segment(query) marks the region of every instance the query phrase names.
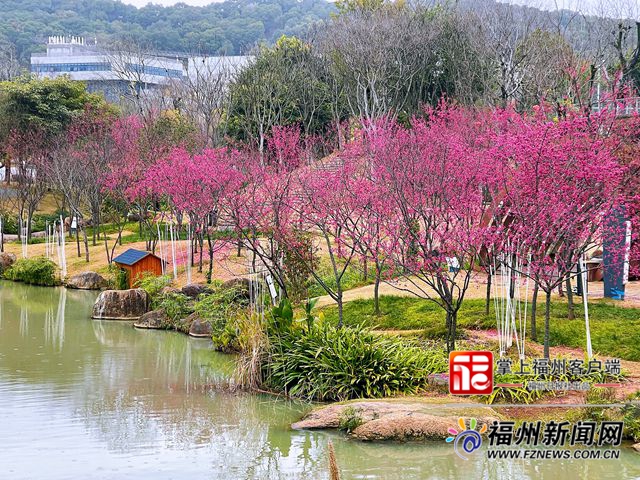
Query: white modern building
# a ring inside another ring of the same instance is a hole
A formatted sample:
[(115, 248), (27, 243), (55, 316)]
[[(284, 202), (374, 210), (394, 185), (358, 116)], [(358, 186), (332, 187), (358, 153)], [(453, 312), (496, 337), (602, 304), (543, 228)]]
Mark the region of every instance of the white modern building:
[(46, 53), (31, 55), (31, 72), (41, 77), (50, 78), (66, 75), (75, 80), (86, 82), (88, 90), (94, 92), (103, 92), (108, 100), (117, 101), (121, 95), (133, 88), (137, 90), (156, 87), (175, 79), (182, 79), (187, 73), (183, 61), (179, 58), (142, 53), (138, 54), (130, 52), (108, 52), (99, 48), (96, 41), (88, 44), (83, 37), (51, 36), (48, 40)]

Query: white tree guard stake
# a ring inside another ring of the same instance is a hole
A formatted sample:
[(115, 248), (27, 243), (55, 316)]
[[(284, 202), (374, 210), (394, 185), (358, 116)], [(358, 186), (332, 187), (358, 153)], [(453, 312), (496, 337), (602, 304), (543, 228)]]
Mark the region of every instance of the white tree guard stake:
[(159, 256), (161, 260), (161, 267), (162, 275), (165, 275), (166, 271), (166, 267), (165, 265), (166, 261), (164, 253), (163, 244), (163, 239), (162, 234), (159, 223), (156, 224), (157, 228), (158, 246), (159, 252)]
[(174, 234), (174, 229), (173, 222), (170, 226), (170, 234), (171, 250), (171, 254), (173, 270), (173, 275), (175, 281), (177, 278), (177, 271), (176, 250)]
[(580, 271), (579, 280), (581, 281), (582, 293), (584, 309), (585, 323), (586, 333), (586, 346), (588, 358), (591, 359), (593, 355), (590, 331), (589, 317), (588, 302), (587, 281), (587, 277), (586, 264), (583, 257), (579, 262), (579, 267)]
[(22, 258), (27, 258), (28, 254), (27, 247), (27, 228), (24, 224), (24, 222), (21, 216), (19, 218), (19, 225), (21, 237), (21, 242)]
[(490, 273), (493, 277), (493, 295), (499, 345), (500, 358), (504, 356), (515, 340), (520, 360), (524, 359), (526, 331), (529, 279), (529, 266), (527, 266), (527, 273), (525, 285), (524, 300), (521, 295), (522, 273), (522, 263), (516, 255), (501, 255), (494, 257), (493, 263), (490, 267)]
[(187, 243), (186, 247), (187, 253), (186, 263), (187, 283), (189, 285), (192, 281), (192, 267), (193, 257), (192, 248), (191, 223), (187, 227)]
[(58, 253), (59, 265), (61, 269), (61, 275), (63, 279), (67, 274), (66, 252), (65, 245), (65, 239), (64, 222), (61, 214), (60, 217), (60, 230), (58, 240)]

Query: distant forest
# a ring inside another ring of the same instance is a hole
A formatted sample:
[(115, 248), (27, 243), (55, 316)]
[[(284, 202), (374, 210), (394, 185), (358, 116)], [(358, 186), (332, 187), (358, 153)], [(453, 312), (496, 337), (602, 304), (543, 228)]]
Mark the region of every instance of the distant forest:
[(301, 35), (313, 24), (327, 18), (334, 9), (334, 5), (323, 0), (228, 0), (203, 7), (194, 7), (183, 4), (167, 7), (148, 5), (140, 9), (114, 0), (0, 0), (0, 44), (14, 46), (19, 62), (23, 65), (28, 64), (31, 53), (41, 51), (48, 35), (82, 35), (102, 43), (115, 39), (122, 40), (128, 39), (163, 52), (197, 52), (203, 54), (245, 54), (262, 41), (272, 43), (282, 35)]

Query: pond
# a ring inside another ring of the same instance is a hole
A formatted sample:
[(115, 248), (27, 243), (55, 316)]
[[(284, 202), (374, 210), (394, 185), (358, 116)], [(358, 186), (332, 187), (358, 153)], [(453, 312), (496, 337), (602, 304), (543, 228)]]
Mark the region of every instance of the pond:
[(312, 406), (263, 395), (235, 394), (211, 386), (224, 384), (233, 369), (233, 357), (213, 352), (209, 341), (171, 332), (135, 330), (128, 322), (93, 321), (89, 317), (96, 293), (0, 282), (0, 478), (7, 479), (192, 479), (328, 479), (327, 441), (332, 438), (343, 479), (460, 479), (502, 478), (519, 479), (560, 478), (564, 480), (588, 478), (611, 479), (640, 478), (640, 456), (625, 447), (619, 461), (487, 461), (479, 454), (465, 461), (454, 455), (451, 446), (441, 442), (406, 444), (367, 444), (350, 441), (338, 433), (291, 431), (288, 426)]

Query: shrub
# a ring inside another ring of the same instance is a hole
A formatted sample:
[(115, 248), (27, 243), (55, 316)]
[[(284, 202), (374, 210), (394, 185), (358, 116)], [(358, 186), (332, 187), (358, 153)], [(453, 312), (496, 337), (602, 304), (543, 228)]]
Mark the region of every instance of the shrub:
[(162, 276), (158, 276), (148, 273), (146, 273), (136, 281), (135, 286), (146, 291), (150, 299), (150, 304), (152, 309), (157, 309), (161, 299), (161, 292), (164, 287), (169, 286), (172, 282), (171, 277), (166, 275)]
[(47, 286), (53, 286), (61, 283), (57, 273), (58, 266), (52, 261), (43, 256), (29, 259), (19, 259), (9, 268), (4, 273), (4, 277), (10, 280), (17, 281), (21, 281), (29, 284)]
[(173, 322), (183, 319), (193, 312), (193, 308), (190, 297), (187, 296), (181, 293), (167, 293), (160, 298), (157, 303), (157, 308), (163, 309), (168, 318)]
[(129, 275), (127, 270), (121, 268), (117, 270), (115, 278), (115, 288), (119, 290), (124, 290), (129, 288)]
[(239, 348), (237, 340), (238, 332), (238, 327), (237, 322), (242, 308), (246, 302), (240, 301), (239, 288), (219, 288), (212, 293), (201, 295), (197, 302), (195, 303), (194, 310), (200, 318), (209, 322), (212, 328), (212, 338), (215, 345), (218, 349), (225, 350), (236, 350)]
[(627, 404), (622, 408), (622, 412), (624, 416), (624, 420), (625, 434), (627, 438), (629, 438), (635, 442), (640, 442), (640, 407), (636, 404)]
[(340, 416), (338, 429), (346, 432), (350, 433), (363, 424), (363, 420), (360, 414), (360, 410), (350, 406), (344, 409), (341, 416)]
[(338, 401), (355, 398), (388, 396), (396, 394), (414, 394), (426, 388), (429, 374), (444, 372), (447, 367), (447, 358), (443, 350), (431, 350), (408, 345), (400, 339), (375, 334), (362, 326), (336, 328), (327, 323), (316, 322), (310, 330), (292, 329), (271, 336), (269, 354), (263, 365), (265, 382), (268, 387), (285, 392), (292, 396), (311, 400)]

